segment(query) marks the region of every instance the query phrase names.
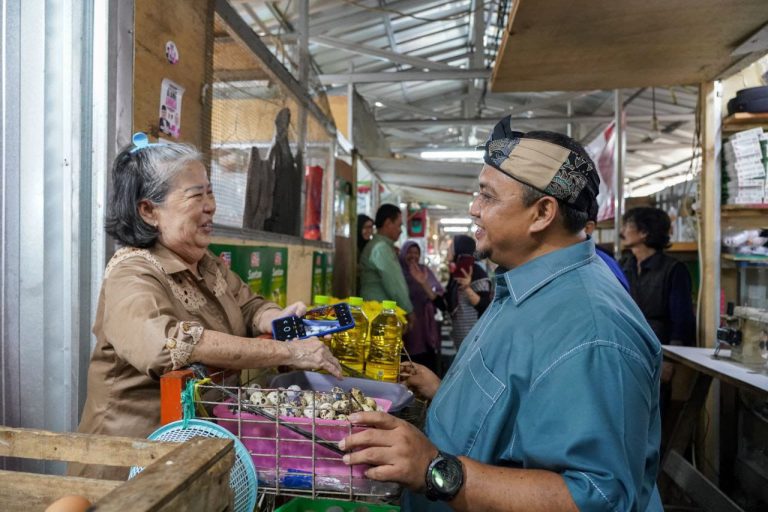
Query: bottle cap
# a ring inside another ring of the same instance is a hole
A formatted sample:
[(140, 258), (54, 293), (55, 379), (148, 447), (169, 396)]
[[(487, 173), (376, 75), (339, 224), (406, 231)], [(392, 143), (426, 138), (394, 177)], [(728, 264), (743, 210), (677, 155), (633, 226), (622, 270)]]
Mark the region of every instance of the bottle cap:
[(326, 305), (330, 303), (330, 299), (328, 296), (322, 295), (315, 295), (314, 298), (313, 303), (316, 305)]
[(397, 305), (396, 301), (386, 300), (385, 299), (382, 303), (383, 309), (390, 309), (394, 310), (397, 306)]
[(363, 299), (360, 297), (355, 297), (353, 296), (348, 298), (348, 303), (352, 306), (354, 306), (359, 307), (363, 305)]

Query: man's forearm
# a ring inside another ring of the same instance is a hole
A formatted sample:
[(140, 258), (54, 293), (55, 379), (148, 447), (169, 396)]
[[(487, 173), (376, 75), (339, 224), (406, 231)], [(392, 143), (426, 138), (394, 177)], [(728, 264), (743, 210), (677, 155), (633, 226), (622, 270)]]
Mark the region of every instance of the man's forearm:
[(464, 466), (465, 482), (460, 492), (449, 504), (455, 511), (485, 511), (514, 512), (519, 511), (536, 512), (553, 511), (578, 512), (578, 508), (574, 502), (564, 480), (559, 474), (548, 471), (497, 467), (480, 463), (466, 457), (459, 457)]

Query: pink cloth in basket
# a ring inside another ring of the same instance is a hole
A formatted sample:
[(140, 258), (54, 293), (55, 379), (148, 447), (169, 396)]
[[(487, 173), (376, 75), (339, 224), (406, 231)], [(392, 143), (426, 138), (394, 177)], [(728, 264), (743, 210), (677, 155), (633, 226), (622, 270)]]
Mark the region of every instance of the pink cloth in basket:
[[(245, 411), (232, 411), (230, 403), (222, 403), (213, 408), (213, 412), (218, 424), (229, 430), (239, 438), (251, 454), (258, 472), (275, 472), (279, 465), (281, 475), (290, 470), (322, 476), (364, 478), (364, 472), (370, 466), (364, 465), (347, 466), (342, 460), (342, 456), (283, 426), (279, 426), (273, 421), (262, 416)], [(363, 431), (365, 427), (352, 427), (348, 421), (288, 417), (280, 416), (280, 421), (295, 425), (312, 433), (312, 423), (315, 422), (315, 437), (329, 441), (339, 441), (352, 433)], [(392, 402), (385, 399), (374, 398), (380, 409), (388, 411)]]

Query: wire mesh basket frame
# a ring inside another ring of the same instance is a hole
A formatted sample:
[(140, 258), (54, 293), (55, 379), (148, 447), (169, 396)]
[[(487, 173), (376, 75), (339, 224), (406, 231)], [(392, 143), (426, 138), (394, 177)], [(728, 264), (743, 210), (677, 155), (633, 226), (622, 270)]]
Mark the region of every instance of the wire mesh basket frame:
[[(353, 426), (348, 422), (310, 418), (299, 418), (288, 420), (292, 423), (298, 420), (301, 428), (306, 429), (309, 439), (297, 439), (292, 435), (285, 437), (286, 419), (277, 415), (272, 419), (260, 418), (255, 420), (248, 404), (248, 384), (237, 386), (223, 386), (215, 384), (200, 386), (202, 398), (196, 401), (196, 411), (201, 406), (211, 415), (216, 407), (234, 408), (232, 418), (206, 417), (197, 412), (195, 418), (211, 421), (227, 428), (243, 443), (254, 458), (259, 476), (259, 492), (277, 496), (316, 497), (328, 497), (352, 501), (359, 499), (366, 501), (390, 501), (399, 497), (398, 485), (377, 482), (364, 478), (362, 466), (345, 466), (345, 475), (340, 475), (338, 469), (330, 475), (324, 473), (324, 465), (342, 465), (341, 454), (329, 458), (327, 451), (332, 448), (322, 445), (324, 433), (334, 432), (332, 443), (353, 433)], [(161, 378), (161, 409), (167, 410), (163, 422), (177, 419), (170, 414), (171, 402), (180, 403), (181, 392), (189, 380), (195, 377), (191, 371), (183, 370), (169, 373), (164, 387)], [(306, 446), (307, 454), (286, 453), (285, 448), (302, 444)], [(263, 429), (271, 427), (273, 435), (250, 435), (249, 430), (255, 427)], [(274, 448), (270, 453), (254, 452), (254, 444), (262, 447), (269, 442)], [(286, 467), (286, 460), (306, 464), (308, 468), (301, 470)], [(222, 389), (227, 389), (237, 397), (229, 402), (222, 393), (215, 397)], [(221, 372), (210, 375), (215, 382), (222, 382), (228, 372)], [(285, 391), (263, 387), (262, 392), (267, 393)], [(269, 468), (263, 464), (267, 456), (272, 462)], [(182, 416), (180, 404), (176, 415)]]

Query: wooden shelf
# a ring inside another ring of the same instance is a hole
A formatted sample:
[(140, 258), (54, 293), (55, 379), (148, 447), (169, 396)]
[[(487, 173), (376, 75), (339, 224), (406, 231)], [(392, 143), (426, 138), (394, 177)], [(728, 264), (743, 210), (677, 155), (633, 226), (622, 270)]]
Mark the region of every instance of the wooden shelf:
[(751, 255), (729, 254), (722, 254), (722, 258), (727, 261), (749, 263), (768, 264), (768, 256), (758, 255)]
[(747, 112), (737, 112), (723, 119), (723, 133), (730, 133), (739, 132), (744, 130), (748, 130), (752, 128), (761, 128), (768, 127), (768, 112), (762, 112), (758, 114), (754, 114)]
[(764, 127), (768, 127), (768, 113), (753, 113), (737, 112), (723, 119), (722, 124), (722, 131), (725, 133), (733, 133), (739, 131), (747, 130), (753, 128)]
[(666, 250), (668, 252), (694, 252), (698, 251), (698, 245), (696, 241), (692, 242), (672, 242), (671, 247)]
[(727, 205), (722, 205), (721, 210), (721, 216), (728, 218), (750, 218), (759, 217), (761, 218), (765, 216), (767, 224), (768, 222), (768, 204), (735, 205), (729, 204)]

